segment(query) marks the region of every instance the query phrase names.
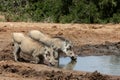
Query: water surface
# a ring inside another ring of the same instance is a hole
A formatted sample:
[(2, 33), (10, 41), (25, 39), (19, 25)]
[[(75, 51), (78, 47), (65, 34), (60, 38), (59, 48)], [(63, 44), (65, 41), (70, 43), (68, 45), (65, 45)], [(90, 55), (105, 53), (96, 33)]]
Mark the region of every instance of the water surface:
[(89, 56), (85, 57), (79, 57), (77, 58), (77, 62), (75, 62), (73, 61), (72, 63), (69, 57), (64, 58), (60, 58), (60, 67), (65, 69), (74, 70), (82, 71), (93, 72), (97, 70), (99, 72), (104, 74), (115, 75), (119, 75), (120, 77), (120, 56)]

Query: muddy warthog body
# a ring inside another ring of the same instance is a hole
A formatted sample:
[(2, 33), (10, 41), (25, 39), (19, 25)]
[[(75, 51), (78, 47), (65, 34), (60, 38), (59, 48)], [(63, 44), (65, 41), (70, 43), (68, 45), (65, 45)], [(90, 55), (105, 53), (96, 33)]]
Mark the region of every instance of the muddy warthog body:
[(72, 60), (76, 60), (77, 58), (77, 57), (74, 53), (72, 49), (72, 43), (68, 40), (62, 37), (51, 37), (45, 34), (44, 34), (41, 32), (37, 30), (31, 30), (28, 34), (31, 38), (40, 42), (42, 42), (46, 45), (53, 48), (55, 50), (59, 52), (60, 51), (64, 53), (68, 56), (71, 57)]
[(54, 50), (53, 49), (46, 46), (41, 43), (36, 42), (38, 41), (33, 40), (30, 38), (26, 36), (23, 35), (25, 34), (19, 33), (13, 33), (12, 36), (13, 41), (14, 45), (14, 49), (13, 54), (14, 52), (15, 61), (18, 61), (20, 57), (20, 52), (24, 53), (25, 54), (31, 55), (35, 60), (35, 63), (41, 63), (44, 61), (41, 61), (41, 57), (42, 57), (47, 61), (51, 63), (49, 64), (55, 65), (57, 61), (55, 59), (53, 55)]

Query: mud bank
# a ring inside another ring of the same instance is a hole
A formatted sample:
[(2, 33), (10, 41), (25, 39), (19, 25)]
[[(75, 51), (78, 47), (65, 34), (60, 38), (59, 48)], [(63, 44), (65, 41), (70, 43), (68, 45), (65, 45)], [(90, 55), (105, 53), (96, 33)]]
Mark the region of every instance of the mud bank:
[(88, 44), (76, 47), (74, 47), (74, 50), (76, 53), (77, 54), (80, 56), (92, 56), (90, 55), (95, 56), (109, 55), (115, 55), (120, 56), (120, 42), (113, 42), (105, 41), (105, 43), (93, 45), (92, 44)]
[[(31, 78), (35, 80), (39, 79), (48, 80), (115, 80), (115, 77), (114, 79), (111, 77), (107, 75), (103, 75), (96, 71), (92, 73), (84, 73), (86, 72), (80, 73), (82, 72), (69, 71), (65, 70), (65, 71), (59, 69), (55, 69), (51, 67), (48, 67), (44, 65), (39, 65), (24, 63), (16, 63), (13, 61), (1, 61), (0, 64), (0, 75), (4, 76), (5, 77), (13, 77), (18, 78), (20, 77), (26, 79), (26, 78), (29, 79)], [(41, 66), (41, 69), (38, 69), (38, 66), (40, 68)], [(48, 70), (45, 69), (50, 69)], [(117, 77), (116, 80), (118, 79)], [(35, 69), (36, 67), (37, 69)], [(42, 68), (43, 67), (45, 68)]]

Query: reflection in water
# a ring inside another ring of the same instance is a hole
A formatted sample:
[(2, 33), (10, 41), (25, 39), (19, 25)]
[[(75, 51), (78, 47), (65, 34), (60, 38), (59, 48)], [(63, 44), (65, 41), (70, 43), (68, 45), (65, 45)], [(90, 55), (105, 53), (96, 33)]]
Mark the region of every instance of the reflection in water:
[[(66, 62), (66, 64), (63, 63), (62, 65), (61, 62), (63, 62), (63, 61), (61, 61), (62, 59), (60, 59), (60, 64), (59, 64), (59, 68), (62, 68), (62, 69), (73, 70), (77, 62), (77, 61), (72, 60), (70, 62), (68, 61), (70, 59), (64, 60), (64, 62)], [(64, 59), (64, 58), (63, 58)]]
[(120, 75), (120, 56), (111, 56), (109, 61), (111, 65), (110, 64), (109, 69), (110, 73), (111, 73), (115, 74)]
[(120, 64), (120, 56), (111, 56), (110, 62), (113, 64)]
[(120, 75), (120, 56), (88, 56), (86, 57), (79, 57), (77, 58), (77, 62), (71, 61), (70, 60), (68, 57), (64, 58), (60, 58), (60, 66), (58, 67), (65, 69), (73, 70), (77, 70), (84, 71), (93, 72), (97, 70), (97, 71), (102, 73), (105, 74), (116, 75)]
[(75, 66), (77, 62), (78, 61), (70, 61), (68, 64), (63, 67), (63, 69), (73, 70), (73, 69)]

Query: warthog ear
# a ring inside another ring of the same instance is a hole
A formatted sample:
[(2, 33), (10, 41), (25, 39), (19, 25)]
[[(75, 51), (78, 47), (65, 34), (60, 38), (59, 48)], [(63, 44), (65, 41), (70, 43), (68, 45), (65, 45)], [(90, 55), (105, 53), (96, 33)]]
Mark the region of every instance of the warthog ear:
[(72, 42), (67, 40), (66, 42), (65, 40), (65, 46), (70, 45), (72, 46)]

